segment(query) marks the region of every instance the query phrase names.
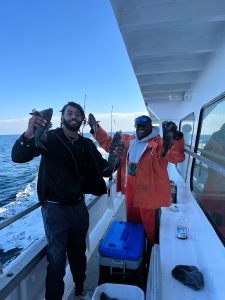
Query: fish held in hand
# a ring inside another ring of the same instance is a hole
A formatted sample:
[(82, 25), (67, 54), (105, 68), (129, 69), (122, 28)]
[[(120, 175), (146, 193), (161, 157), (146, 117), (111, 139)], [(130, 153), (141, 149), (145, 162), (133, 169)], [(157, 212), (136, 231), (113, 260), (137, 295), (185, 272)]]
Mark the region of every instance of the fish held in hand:
[(121, 147), (122, 147), (122, 132), (120, 131), (115, 133), (110, 146), (109, 149), (108, 164), (107, 168), (106, 168), (103, 170), (104, 174), (105, 177), (109, 177), (114, 173), (116, 168), (118, 165), (120, 160), (120, 156), (118, 152), (118, 148)]
[(38, 111), (34, 109), (33, 108), (32, 112), (29, 114), (39, 116), (46, 120), (46, 124), (45, 125), (38, 128), (35, 128), (34, 133), (35, 145), (40, 148), (46, 151), (47, 151), (46, 147), (41, 143), (45, 142), (47, 139), (46, 133), (52, 126), (51, 120), (53, 113), (53, 109), (51, 108), (46, 109), (41, 111)]
[(122, 140), (122, 131), (117, 131), (114, 135), (111, 143), (109, 149), (109, 153), (113, 153), (116, 148), (121, 146), (123, 145)]
[(164, 157), (166, 156), (168, 151), (172, 146), (174, 138), (174, 135), (177, 130), (177, 127), (175, 123), (171, 121), (164, 121), (162, 125), (163, 131), (163, 151), (161, 156)]
[(98, 127), (98, 125), (99, 121), (96, 121), (96, 120), (93, 114), (91, 113), (89, 113), (88, 119), (88, 123), (90, 127), (92, 132), (90, 133), (93, 133), (95, 135), (97, 131)]

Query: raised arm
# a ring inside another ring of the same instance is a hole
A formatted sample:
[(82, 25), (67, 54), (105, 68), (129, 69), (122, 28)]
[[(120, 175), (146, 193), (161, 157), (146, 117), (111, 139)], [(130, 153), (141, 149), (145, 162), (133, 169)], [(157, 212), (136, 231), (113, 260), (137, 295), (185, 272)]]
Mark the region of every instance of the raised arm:
[(34, 136), (35, 129), (46, 126), (46, 120), (42, 118), (42, 117), (35, 114), (33, 114), (31, 118), (29, 120), (27, 129), (17, 140), (14, 145), (12, 149), (11, 155), (13, 162), (20, 163), (24, 163), (29, 161), (40, 154), (40, 149), (36, 146)]
[(165, 157), (169, 162), (174, 163), (179, 163), (183, 161), (185, 157), (184, 152), (184, 144), (183, 133), (177, 130), (177, 127), (175, 123), (171, 121), (164, 121), (162, 127), (163, 125), (163, 148), (162, 157)]
[(101, 147), (107, 152), (109, 152), (109, 148), (111, 144), (112, 140), (112, 137), (108, 135), (106, 131), (102, 128), (96, 120), (93, 114), (90, 113), (88, 117), (88, 123), (91, 129), (90, 132), (94, 137)]

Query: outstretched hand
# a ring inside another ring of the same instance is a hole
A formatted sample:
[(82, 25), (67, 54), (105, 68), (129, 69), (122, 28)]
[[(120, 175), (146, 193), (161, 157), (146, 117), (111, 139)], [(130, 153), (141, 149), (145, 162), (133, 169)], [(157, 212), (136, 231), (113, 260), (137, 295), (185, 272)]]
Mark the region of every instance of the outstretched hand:
[(47, 121), (39, 114), (37, 114), (35, 110), (31, 113), (29, 113), (33, 116), (29, 119), (28, 126), (28, 127), (25, 133), (25, 137), (29, 139), (32, 137), (33, 137), (34, 133), (37, 128), (44, 127), (46, 125)]
[(170, 121), (165, 121), (162, 123), (163, 133), (166, 132), (171, 132), (173, 133), (177, 131), (177, 126), (174, 122)]
[(165, 157), (168, 151), (171, 147), (173, 143), (174, 140), (178, 140), (182, 138), (183, 135), (182, 132), (181, 132), (177, 130), (177, 126), (174, 122), (170, 121), (165, 121), (162, 123), (163, 135), (163, 150), (162, 157)]

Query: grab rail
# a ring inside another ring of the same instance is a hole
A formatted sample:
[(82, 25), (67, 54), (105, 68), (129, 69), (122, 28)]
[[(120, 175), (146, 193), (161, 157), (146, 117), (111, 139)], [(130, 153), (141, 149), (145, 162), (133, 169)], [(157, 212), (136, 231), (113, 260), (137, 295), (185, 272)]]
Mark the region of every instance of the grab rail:
[[(46, 255), (47, 246), (47, 242), (45, 236), (43, 236), (38, 240), (30, 247), (26, 251), (26, 255), (23, 255), (23, 259), (16, 264), (12, 265), (10, 268), (7, 266), (3, 274), (0, 274), (0, 299), (5, 299), (21, 282), (29, 273)], [(108, 199), (109, 195), (103, 195), (101, 196), (97, 196), (93, 199), (87, 204), (88, 211), (90, 211), (93, 206), (99, 201), (101, 197), (106, 198), (106, 203), (109, 208), (109, 203)], [(115, 185), (115, 180), (109, 182), (108, 187)], [(36, 202), (35, 206), (38, 208), (41, 204)], [(30, 210), (32, 210), (31, 208), (30, 206)], [(25, 210), (23, 213), (25, 214)], [(108, 220), (108, 218), (105, 219)]]
[(12, 217), (11, 217), (6, 220), (1, 222), (0, 225), (0, 230), (8, 226), (13, 223), (19, 219), (24, 216), (41, 206), (41, 203), (39, 202), (37, 203), (36, 203), (32, 205), (26, 209), (21, 212), (17, 214)]
[[(3, 229), (16, 221), (22, 217), (28, 214), (36, 209), (41, 206), (41, 203), (39, 202), (32, 205), (26, 209), (21, 212), (17, 214), (12, 217), (8, 218), (8, 219), (1, 222), (0, 225), (0, 230)], [(87, 208), (90, 209), (96, 202), (99, 198), (101, 196), (96, 196), (89, 204), (88, 202)], [(115, 181), (114, 179), (107, 183), (107, 189), (108, 189), (112, 186)]]
[(224, 177), (225, 177), (225, 167), (223, 167), (219, 164), (205, 157), (194, 152), (193, 151), (186, 148), (185, 147), (185, 152), (196, 159), (203, 163)]

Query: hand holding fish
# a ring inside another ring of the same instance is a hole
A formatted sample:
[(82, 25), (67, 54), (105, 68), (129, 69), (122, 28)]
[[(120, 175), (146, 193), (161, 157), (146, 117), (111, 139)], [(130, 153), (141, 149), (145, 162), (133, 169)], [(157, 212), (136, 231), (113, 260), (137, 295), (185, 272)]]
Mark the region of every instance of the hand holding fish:
[(109, 152), (113, 152), (116, 148), (121, 146), (123, 145), (122, 138), (122, 131), (120, 130), (121, 131), (117, 131), (114, 135), (111, 143), (109, 147)]
[(44, 110), (40, 111), (36, 111), (34, 108), (31, 114), (33, 116), (29, 119), (27, 131), (24, 133), (25, 138), (30, 139), (34, 136), (36, 146), (42, 148), (46, 150), (44, 146), (40, 143), (46, 138), (46, 132), (51, 126), (51, 120), (53, 112), (53, 108), (51, 108)]
[(177, 126), (174, 122), (170, 121), (165, 121), (162, 123), (163, 135), (163, 148), (162, 157), (164, 157), (166, 156), (168, 151), (172, 146), (174, 140), (178, 140), (182, 138), (183, 136), (182, 132), (181, 132), (177, 130)]
[(124, 147), (122, 143), (121, 145), (116, 146), (114, 150), (113, 151), (114, 154), (118, 156), (119, 159), (121, 159), (123, 155), (124, 151)]
[(109, 149), (109, 153), (113, 153), (118, 155), (120, 157), (122, 156), (123, 148), (122, 135), (122, 131), (117, 131), (114, 135), (111, 143)]
[(29, 119), (28, 126), (28, 127), (25, 133), (26, 134), (24, 134), (27, 139), (31, 139), (34, 135), (34, 132), (36, 128), (44, 127), (47, 122), (44, 118), (40, 116), (32, 115), (33, 116)]
[(108, 174), (112, 175), (114, 172), (119, 163), (123, 153), (122, 134), (122, 133), (123, 132), (119, 131), (115, 133), (110, 146), (109, 148), (108, 167), (103, 171), (107, 174)]

